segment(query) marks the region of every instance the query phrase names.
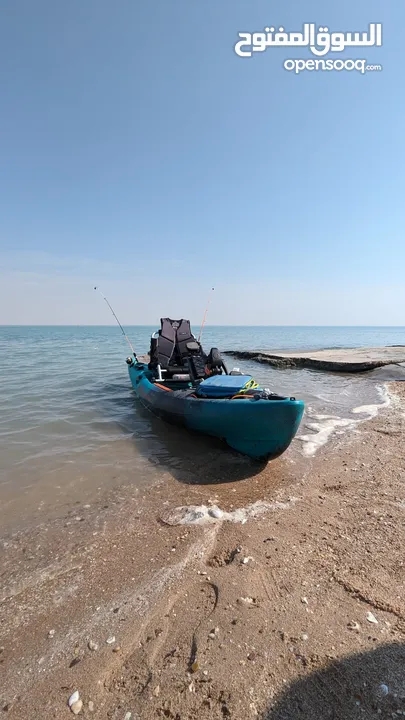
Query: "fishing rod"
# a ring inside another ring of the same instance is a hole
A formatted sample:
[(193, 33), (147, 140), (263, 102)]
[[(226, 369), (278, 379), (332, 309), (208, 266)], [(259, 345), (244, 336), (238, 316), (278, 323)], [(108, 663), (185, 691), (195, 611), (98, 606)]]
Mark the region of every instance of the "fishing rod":
[(118, 324), (136, 360), (136, 354), (134, 349), (120, 322), (112, 307), (107, 299), (101, 291), (96, 285), (93, 290), (98, 290), (110, 309)]
[(204, 315), (198, 338), (198, 342), (200, 342), (200, 341), (205, 323), (207, 313), (211, 298), (212, 293), (214, 290), (213, 286), (209, 294), (207, 305), (205, 309)]

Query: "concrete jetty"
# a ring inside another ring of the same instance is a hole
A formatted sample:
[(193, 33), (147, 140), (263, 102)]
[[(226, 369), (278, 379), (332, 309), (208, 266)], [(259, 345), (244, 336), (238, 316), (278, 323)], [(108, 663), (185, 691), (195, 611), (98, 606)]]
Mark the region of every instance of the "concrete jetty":
[(265, 350), (246, 351), (234, 350), (226, 351), (223, 353), (241, 359), (249, 359), (268, 364), (278, 368), (310, 368), (323, 371), (346, 373), (358, 373), (370, 371), (376, 368), (392, 364), (405, 363), (405, 346), (388, 346), (373, 348), (352, 348), (326, 349), (303, 352), (292, 351), (286, 352), (276, 352)]

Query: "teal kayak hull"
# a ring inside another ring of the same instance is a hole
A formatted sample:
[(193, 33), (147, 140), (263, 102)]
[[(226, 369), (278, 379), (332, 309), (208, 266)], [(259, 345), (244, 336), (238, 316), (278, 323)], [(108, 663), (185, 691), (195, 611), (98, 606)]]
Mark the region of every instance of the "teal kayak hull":
[(288, 398), (284, 399), (210, 399), (185, 396), (161, 388), (154, 384), (152, 375), (145, 364), (133, 362), (128, 368), (132, 386), (141, 403), (156, 415), (174, 424), (183, 426), (194, 431), (222, 439), (234, 450), (255, 459), (273, 459), (285, 452), (298, 430), (304, 411), (303, 401)]

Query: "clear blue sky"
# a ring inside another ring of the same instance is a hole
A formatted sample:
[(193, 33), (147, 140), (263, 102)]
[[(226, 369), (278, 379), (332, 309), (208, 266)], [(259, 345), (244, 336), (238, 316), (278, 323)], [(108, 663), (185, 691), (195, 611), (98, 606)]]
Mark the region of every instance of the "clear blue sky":
[[(200, 321), (210, 286), (217, 288), (207, 321), (217, 324), (405, 324), (405, 171), (405, 65), (403, 59), (405, 8), (403, 2), (363, 0), (268, 2), (261, 0), (156, 0), (152, 3), (134, 0), (10, 0), (1, 4), (0, 38), (0, 324), (112, 323), (104, 302), (91, 288), (99, 283), (125, 324), (152, 323), (162, 315), (187, 316)], [(370, 22), (383, 22), (383, 48), (348, 48), (343, 55), (384, 65), (381, 73), (307, 72), (297, 76), (282, 69), (286, 57), (311, 57), (307, 50), (271, 49), (250, 59), (239, 59), (232, 50), (239, 31), (257, 31), (270, 24), (298, 31), (306, 21), (345, 31), (365, 30)]]

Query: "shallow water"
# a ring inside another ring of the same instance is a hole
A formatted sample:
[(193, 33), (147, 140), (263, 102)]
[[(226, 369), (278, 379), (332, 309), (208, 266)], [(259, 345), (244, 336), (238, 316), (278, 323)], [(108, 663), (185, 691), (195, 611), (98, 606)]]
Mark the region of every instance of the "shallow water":
[[(177, 469), (180, 476), (185, 454), (200, 459), (223, 456), (223, 463), (229, 465), (233, 456), (214, 440), (191, 436), (156, 419), (138, 405), (132, 393), (125, 361), (128, 349), (119, 329), (114, 327), (1, 327), (0, 333), (0, 499), (4, 510), (35, 489), (35, 502), (43, 496), (58, 498), (80, 497), (92, 488), (105, 488), (124, 481), (143, 488), (153, 484), (164, 471)], [(391, 366), (363, 375), (338, 375), (300, 369), (282, 370), (226, 357), (227, 364), (252, 374), (261, 385), (283, 394), (303, 399), (306, 404), (306, 413), (292, 452), (311, 455), (335, 433), (344, 432), (356, 422), (374, 414), (378, 406), (384, 404), (384, 382), (389, 379), (405, 378), (405, 368)], [(221, 349), (300, 349), (401, 344), (405, 341), (405, 328), (296, 328), (210, 327), (204, 331), (204, 347), (217, 346)], [(126, 328), (129, 336), (140, 355), (147, 351), (152, 327)], [(359, 414), (352, 411), (359, 407), (363, 409)]]

